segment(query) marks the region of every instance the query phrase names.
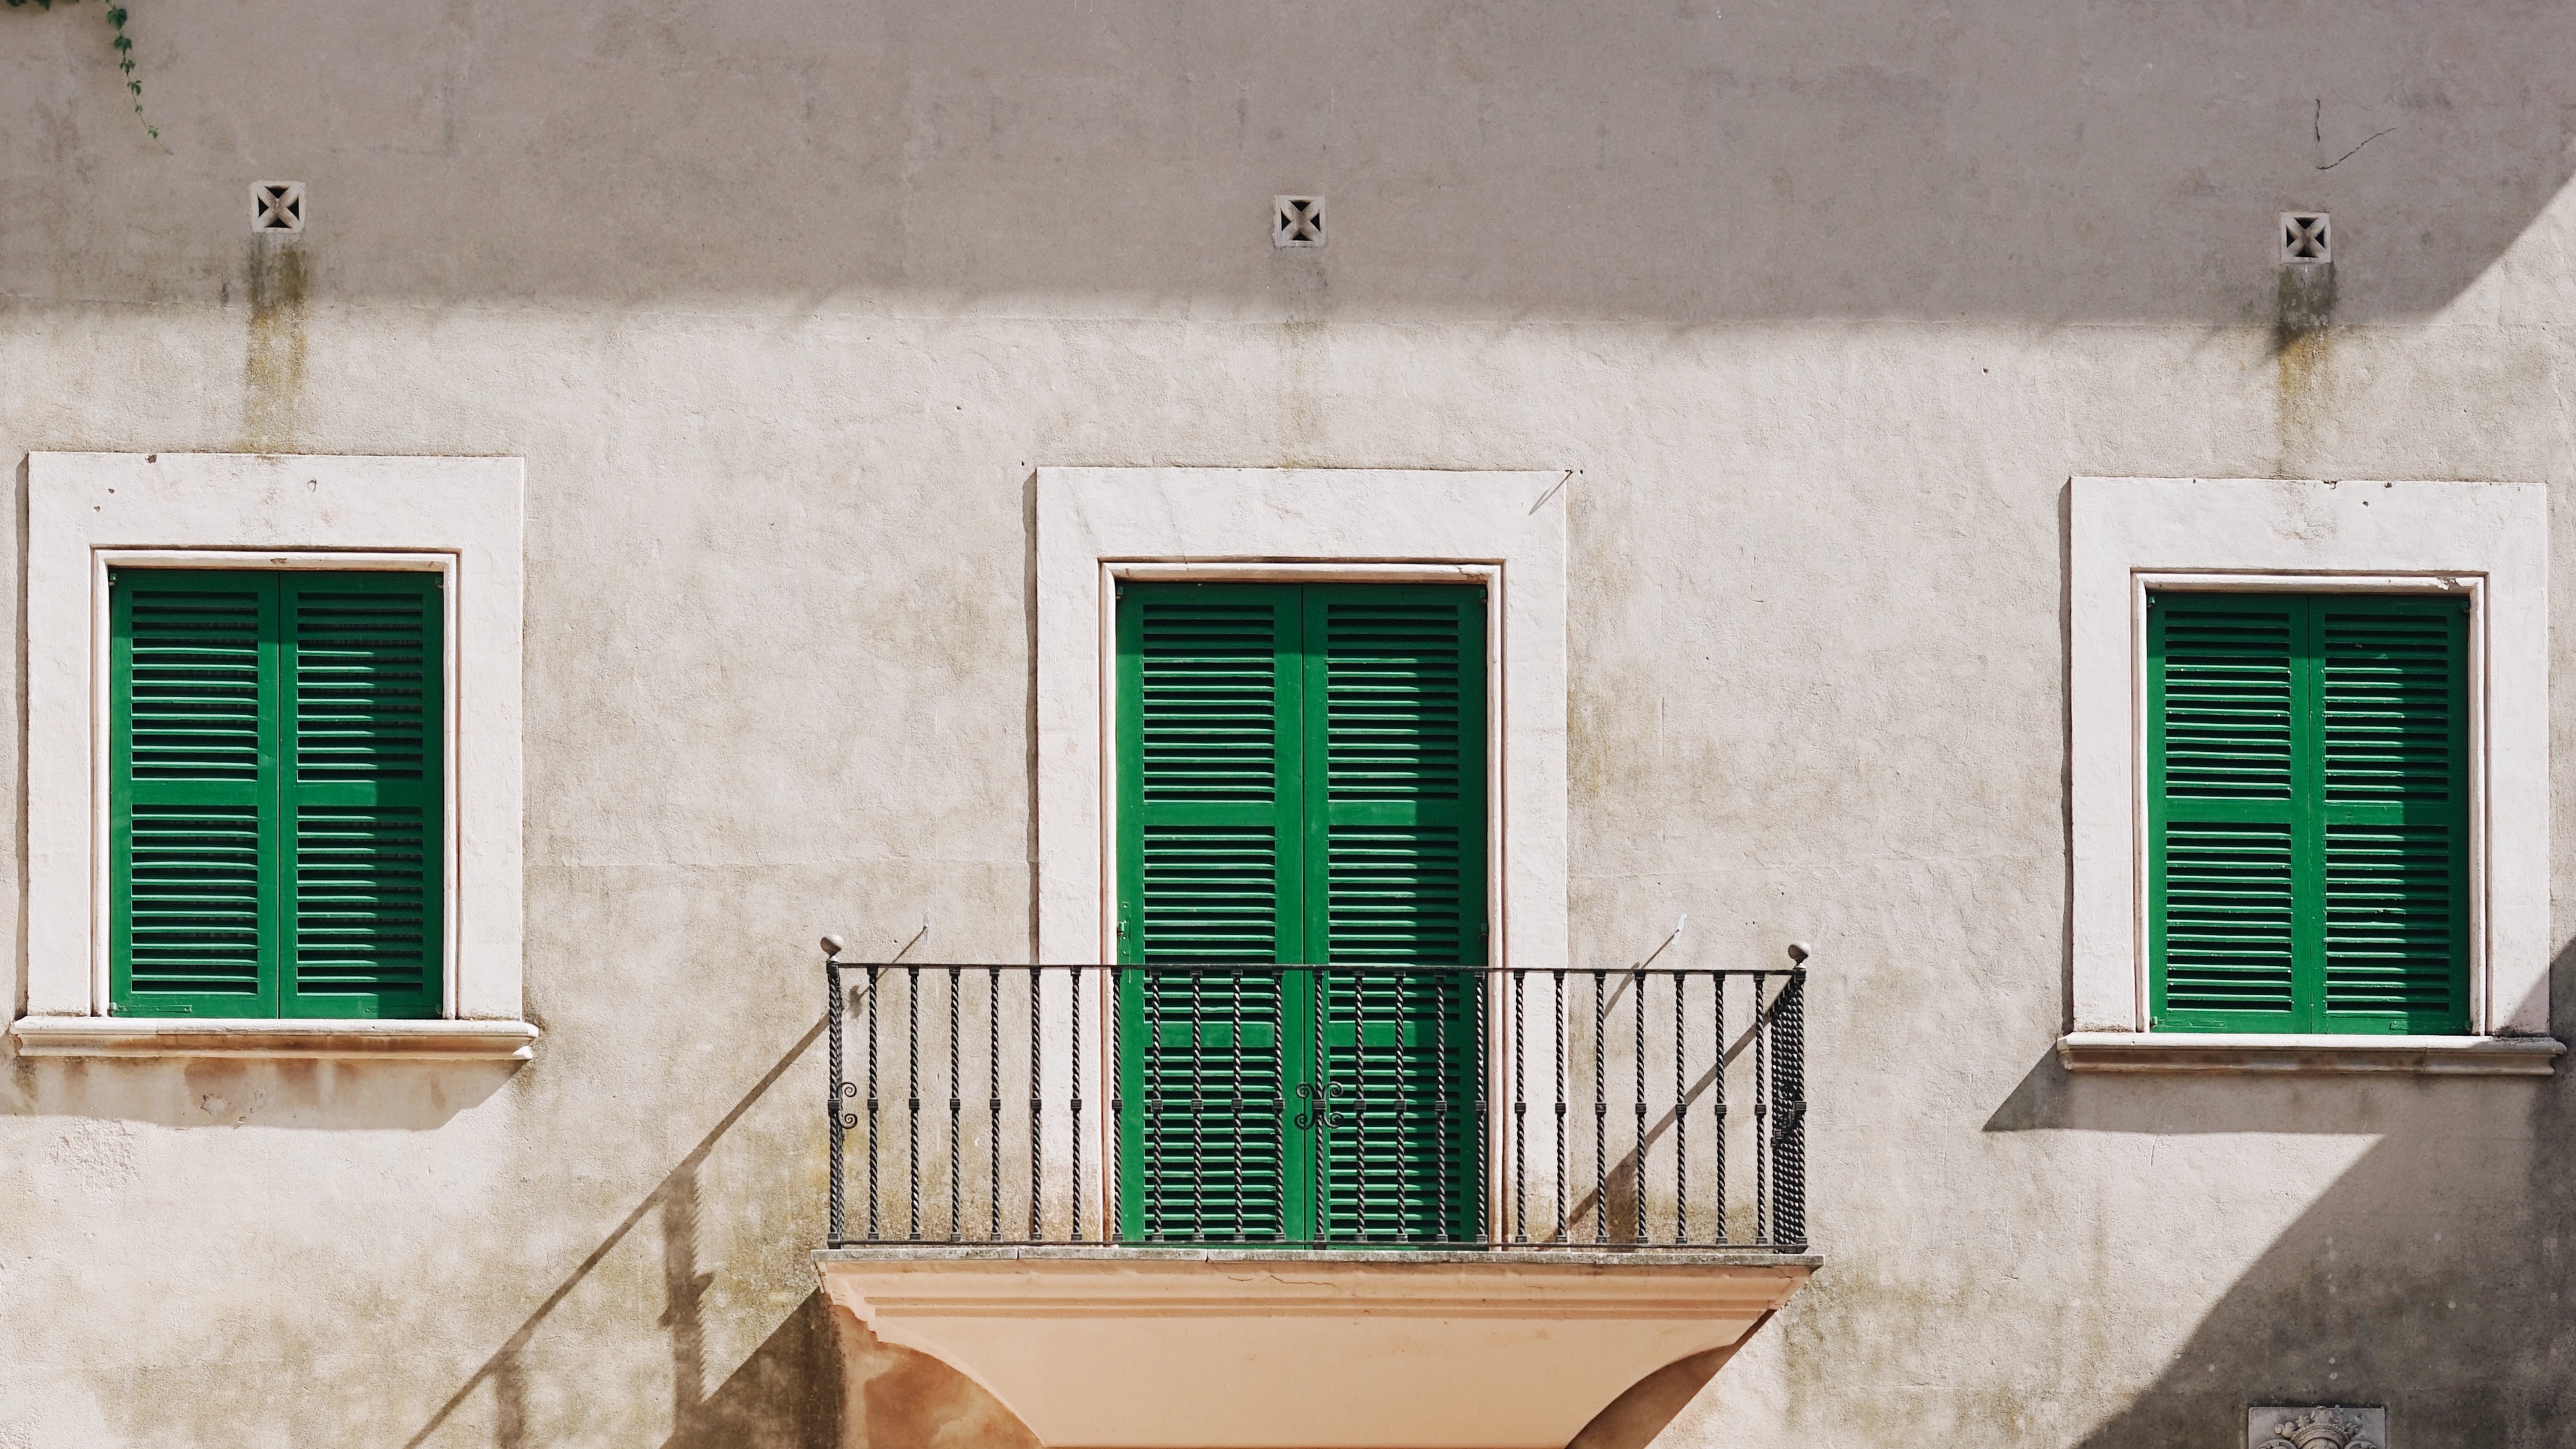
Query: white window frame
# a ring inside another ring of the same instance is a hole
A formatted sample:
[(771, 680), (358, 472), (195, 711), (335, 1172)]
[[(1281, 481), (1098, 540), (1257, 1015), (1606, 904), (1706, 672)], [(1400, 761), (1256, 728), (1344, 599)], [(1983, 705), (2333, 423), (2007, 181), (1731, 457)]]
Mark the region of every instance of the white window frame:
[[(1041, 468), (1036, 472), (1037, 960), (1050, 964), (1116, 961), (1115, 592), (1120, 579), (1474, 581), (1487, 587), (1490, 965), (1553, 966), (1567, 961), (1567, 472), (1320, 469)], [(1106, 1102), (1112, 1073), (1097, 1007), (1107, 993), (1087, 989), (1082, 1021), (1085, 1094)], [(1084, 1190), (1094, 1203), (1110, 1203), (1114, 1148), (1097, 1116), (1086, 1129)], [(1497, 1218), (1507, 1211), (1500, 1090), (1489, 1204)], [(1049, 1074), (1069, 1070), (1070, 1041), (1048, 1042)], [(1531, 1050), (1550, 1049), (1547, 1023), (1530, 1022)], [(1532, 1127), (1532, 1161), (1553, 1152)], [(1489, 1065), (1499, 1072), (1509, 1053), (1488, 1043)], [(1049, 1151), (1070, 1156), (1068, 1138)]]
[[(2068, 596), (2072, 886), (2072, 1029), (2058, 1045), (2069, 1068), (2116, 1070), (2253, 1069), (2545, 1073), (2563, 1048), (2548, 1039), (2548, 889), (2547, 498), (2540, 485), (2512, 483), (2075, 478), (2069, 485)], [(2461, 1037), (2280, 1036), (2150, 1032), (2148, 1014), (2145, 603), (2149, 590), (2455, 592), (2470, 598), (2471, 1032)]]
[[(29, 516), (26, 585), (28, 764), (27, 1014), (12, 1027), (26, 1055), (407, 1056), (525, 1059), (538, 1032), (523, 1019), (521, 704), (523, 467), (517, 458), (414, 458), (271, 455), (34, 453), (28, 457)], [(108, 578), (111, 567), (437, 571), (444, 576), (444, 769), (442, 1017), (421, 1022), (113, 1017), (110, 1013), (108, 821)]]

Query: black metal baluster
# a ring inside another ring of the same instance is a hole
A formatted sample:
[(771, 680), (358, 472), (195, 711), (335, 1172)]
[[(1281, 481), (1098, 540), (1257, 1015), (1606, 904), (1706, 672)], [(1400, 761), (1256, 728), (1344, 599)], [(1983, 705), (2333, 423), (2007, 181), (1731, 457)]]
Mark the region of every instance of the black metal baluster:
[(1591, 973), (1594, 1026), (1593, 1055), (1596, 1180), (1594, 1203), (1595, 1243), (1607, 1242), (1606, 1075), (1606, 1030), (1605, 973), (1596, 969)]
[(1118, 1192), (1124, 1123), (1123, 1066), (1119, 1050), (1119, 1018), (1122, 1007), (1122, 983), (1117, 968), (1104, 971), (1104, 1022), (1105, 1026), (1104, 1069), (1107, 1074), (1110, 1095), (1106, 1154), (1104, 1158), (1104, 1197), (1100, 1208), (1103, 1242), (1116, 1237), (1122, 1200)]
[(1370, 1214), (1369, 1171), (1371, 1162), (1368, 1103), (1370, 1087), (1366, 1038), (1366, 1019), (1368, 1011), (1368, 993), (1364, 966), (1351, 971), (1353, 983), (1352, 1020), (1354, 1028), (1353, 1061), (1355, 1090), (1352, 1095), (1354, 1139), (1353, 1176), (1356, 1222), (1360, 1239), (1364, 1242), (1375, 1239), (1375, 1224)]
[(1146, 1036), (1141, 1048), (1145, 1055), (1147, 1082), (1147, 1117), (1143, 1126), (1145, 1167), (1150, 1183), (1141, 1211), (1146, 1239), (1159, 1240), (1165, 1204), (1162, 1182), (1162, 1132), (1165, 1119), (1161, 1085), (1163, 1047), (1160, 1018), (1163, 990), (1160, 974), (1149, 970), (1141, 973)]
[(879, 1142), (879, 1053), (878, 1002), (881, 968), (871, 964), (867, 969), (868, 981), (867, 1021), (868, 1069), (866, 1104), (868, 1134), (868, 1237), (872, 1242), (880, 1238)]
[(844, 1171), (845, 1133), (842, 1099), (844, 1095), (842, 1021), (844, 1006), (836, 947), (826, 941), (827, 1009), (826, 1027), (828, 1066), (827, 1110), (829, 1167), (826, 1247), (841, 1247), (845, 1229)]
[(1042, 1093), (1042, 1007), (1044, 967), (1033, 965), (1028, 975), (1029, 1007), (1029, 1123), (1030, 1165), (1028, 1238), (1033, 1243), (1043, 1240), (1041, 1208), (1043, 1178), (1042, 1155), (1043, 1098)]
[[(1805, 1089), (1803, 1055), (1803, 992), (1806, 974), (1802, 964), (1791, 973), (1777, 1008), (1777, 1040), (1774, 1055), (1774, 1106), (1779, 1115), (1775, 1148), (1775, 1237), (1782, 1250), (1802, 1250), (1806, 1247), (1804, 1148)], [(1790, 954), (1802, 963), (1806, 953), (1799, 947)]]
[(1687, 1145), (1689, 1100), (1686, 1081), (1687, 1038), (1685, 1020), (1688, 973), (1676, 972), (1673, 976), (1674, 1063), (1675, 1171), (1675, 1244), (1686, 1244), (1691, 1240), (1687, 1216)]
[(1232, 1203), (1230, 1240), (1240, 1241), (1248, 1237), (1245, 1190), (1247, 1160), (1244, 1135), (1245, 1055), (1243, 1001), (1246, 979), (1242, 972), (1233, 972), (1228, 980), (1232, 1064), (1228, 1087), (1232, 1164)]
[(1753, 1029), (1755, 1101), (1753, 1106), (1755, 1143), (1756, 1195), (1754, 1218), (1755, 1244), (1767, 1246), (1772, 1242), (1769, 1202), (1769, 1158), (1766, 1044), (1772, 1021), (1770, 1004), (1765, 1000), (1766, 974), (1758, 972), (1752, 976), (1754, 1017)]
[(962, 1215), (961, 1123), (962, 1119), (961, 1077), (961, 1056), (960, 969), (952, 965), (947, 972), (948, 1033), (949, 1037), (948, 1071), (949, 1199), (950, 1210), (949, 1240), (953, 1242), (961, 1239)]
[(1083, 1115), (1082, 1076), (1081, 985), (1084, 968), (1074, 967), (1069, 969), (1070, 1113), (1071, 1146), (1070, 1157), (1072, 1188), (1070, 1240), (1077, 1242), (1084, 1241), (1083, 1215), (1084, 1195), (1082, 1147)]
[(1645, 1073), (1646, 1058), (1645, 1019), (1646, 974), (1641, 970), (1633, 973), (1632, 990), (1633, 997), (1632, 1066), (1634, 1105), (1634, 1153), (1631, 1177), (1634, 1194), (1634, 1214), (1635, 1242), (1648, 1243), (1646, 1178), (1647, 1160)]
[(1435, 1217), (1431, 1237), (1435, 1241), (1447, 1240), (1455, 1236), (1451, 1225), (1448, 1170), (1450, 1161), (1448, 1068), (1449, 984), (1457, 975), (1445, 972), (1434, 976), (1435, 1092), (1434, 1096), (1435, 1164)]
[(1272, 972), (1269, 1005), (1272, 1040), (1272, 1069), (1269, 1075), (1269, 1149), (1276, 1154), (1276, 1178), (1280, 1194), (1270, 1236), (1275, 1242), (1287, 1239), (1286, 1191), (1290, 1165), (1287, 1161), (1287, 1061), (1285, 1023), (1286, 976)]
[(1474, 1010), (1472, 1068), (1475, 1073), (1474, 1124), (1475, 1138), (1475, 1205), (1476, 1241), (1488, 1246), (1499, 1236), (1490, 1198), (1492, 1172), (1490, 1132), (1490, 1069), (1488, 1053), (1488, 995), (1494, 982), (1490, 970), (1470, 979)]
[(1332, 1213), (1328, 1111), (1331, 1061), (1330, 1050), (1326, 1043), (1329, 1021), (1329, 972), (1312, 968), (1306, 972), (1310, 982), (1311, 1056), (1308, 1082), (1310, 1131), (1309, 1136), (1311, 1218), (1307, 1228), (1310, 1237), (1335, 1242)]
[(1204, 1144), (1206, 1117), (1204, 1099), (1205, 1070), (1203, 1041), (1205, 1021), (1203, 990), (1204, 972), (1193, 968), (1189, 973), (1190, 1017), (1189, 1021), (1191, 1064), (1190, 1100), (1191, 1108), (1189, 1135), (1192, 1163), (1191, 1186), (1191, 1236), (1193, 1241), (1205, 1241)]
[(1728, 1101), (1727, 1092), (1726, 975), (1712, 976), (1713, 1101), (1712, 1106), (1715, 1140), (1712, 1162), (1712, 1188), (1717, 1220), (1715, 1241), (1723, 1245), (1731, 1241), (1730, 1201), (1727, 1190), (1729, 1146), (1727, 1138)]
[(1515, 1185), (1512, 1196), (1515, 1223), (1512, 1241), (1524, 1244), (1528, 1242), (1526, 1215), (1527, 1182), (1526, 1178), (1525, 1015), (1525, 971), (1516, 969), (1509, 973), (1512, 1001), (1512, 1056), (1513, 1146)]
[(1569, 1165), (1567, 1134), (1568, 1103), (1567, 1022), (1565, 1004), (1565, 971), (1560, 967), (1553, 972), (1555, 1003), (1554, 1014), (1555, 1064), (1556, 1242), (1570, 1242), (1570, 1228), (1567, 1184)]
[(988, 1020), (988, 1152), (989, 1164), (988, 1197), (989, 1211), (988, 1240), (998, 1240), (1000, 1235), (1002, 1183), (1001, 1174), (1001, 1118), (1002, 1104), (999, 1059), (999, 967), (987, 967)]
[(908, 1241), (920, 1241), (920, 1176), (918, 1168), (920, 1097), (918, 1035), (918, 966), (908, 966), (906, 1000), (908, 1041), (907, 1062), (909, 1088), (907, 1177), (909, 1192), (909, 1222)]

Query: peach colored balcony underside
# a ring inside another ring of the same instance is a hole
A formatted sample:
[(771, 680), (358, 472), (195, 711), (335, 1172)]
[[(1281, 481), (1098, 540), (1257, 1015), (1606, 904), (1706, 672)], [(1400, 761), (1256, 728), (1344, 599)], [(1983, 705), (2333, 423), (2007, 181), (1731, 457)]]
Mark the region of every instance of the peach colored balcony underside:
[(1642, 1377), (1683, 1357), (1734, 1344), (1803, 1282), (1815, 1258), (1722, 1251), (1617, 1255), (1323, 1253), (1296, 1254), (1169, 1250), (995, 1250), (847, 1249), (816, 1254), (825, 1290), (884, 1341), (930, 1354), (973, 1378), (1019, 1416), (1049, 1449), (1560, 1449), (1602, 1408)]

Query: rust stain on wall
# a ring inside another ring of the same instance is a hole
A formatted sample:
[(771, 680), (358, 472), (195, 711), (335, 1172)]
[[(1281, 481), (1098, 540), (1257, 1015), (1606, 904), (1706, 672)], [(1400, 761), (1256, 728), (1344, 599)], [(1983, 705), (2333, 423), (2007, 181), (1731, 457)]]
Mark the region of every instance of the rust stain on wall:
[(266, 452), (289, 451), (297, 431), (307, 360), (305, 321), (308, 272), (302, 244), (255, 239), (250, 246), (248, 273), (251, 315), (244, 369), (243, 441), (248, 450)]

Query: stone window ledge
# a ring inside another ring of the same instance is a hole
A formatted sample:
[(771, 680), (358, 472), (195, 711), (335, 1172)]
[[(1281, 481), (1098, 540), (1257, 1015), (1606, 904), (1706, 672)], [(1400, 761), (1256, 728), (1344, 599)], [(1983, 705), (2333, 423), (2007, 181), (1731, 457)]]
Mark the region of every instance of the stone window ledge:
[(2055, 1050), (2068, 1071), (2125, 1072), (2218, 1072), (2332, 1074), (2373, 1073), (2428, 1075), (2549, 1076), (2567, 1047), (2556, 1038), (2531, 1036), (2392, 1036), (2384, 1037), (2193, 1033), (2075, 1032), (2058, 1038)]
[(32, 1057), (147, 1058), (386, 1058), (408, 1060), (528, 1060), (540, 1029), (517, 1020), (291, 1021), (269, 1019), (225, 1020), (34, 1015), (19, 1019), (11, 1028), (21, 1055)]

